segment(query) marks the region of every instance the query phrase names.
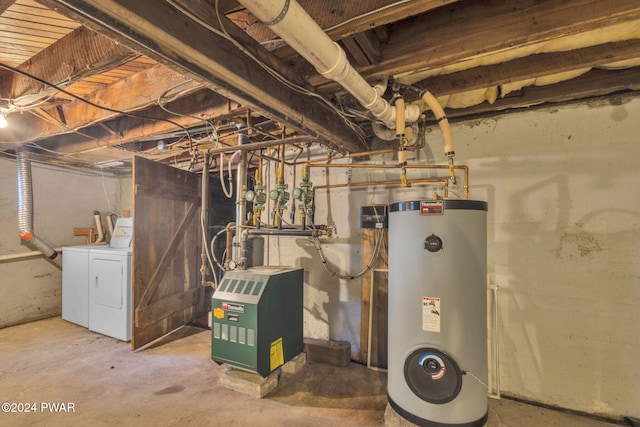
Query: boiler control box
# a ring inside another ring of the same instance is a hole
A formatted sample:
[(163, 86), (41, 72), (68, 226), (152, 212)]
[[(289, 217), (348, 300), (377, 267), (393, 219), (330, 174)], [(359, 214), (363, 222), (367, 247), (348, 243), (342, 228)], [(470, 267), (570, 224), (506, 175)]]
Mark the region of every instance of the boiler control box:
[(388, 205), (372, 205), (370, 206), (361, 206), (361, 228), (366, 229), (388, 229)]

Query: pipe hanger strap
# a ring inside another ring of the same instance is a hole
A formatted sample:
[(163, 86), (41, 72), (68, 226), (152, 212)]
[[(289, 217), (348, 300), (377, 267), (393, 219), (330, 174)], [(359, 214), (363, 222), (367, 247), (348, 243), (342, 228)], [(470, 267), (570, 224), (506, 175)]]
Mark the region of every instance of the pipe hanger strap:
[(288, 12), (290, 4), (290, 0), (285, 0), (285, 5), (284, 3), (283, 8), (279, 15), (277, 16), (272, 20), (267, 22), (263, 22), (264, 24), (268, 26), (272, 26), (277, 24), (283, 20)]

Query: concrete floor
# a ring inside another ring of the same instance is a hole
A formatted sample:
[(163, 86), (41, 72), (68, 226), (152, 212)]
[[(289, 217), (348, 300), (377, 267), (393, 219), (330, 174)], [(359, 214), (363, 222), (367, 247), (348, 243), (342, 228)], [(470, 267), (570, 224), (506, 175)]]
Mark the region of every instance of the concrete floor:
[[(250, 425), (273, 426), (375, 426), (384, 425), (386, 374), (369, 370), (360, 365), (353, 364), (345, 368), (310, 362), (297, 374), (283, 374), (276, 390), (263, 399), (255, 399), (220, 387), (218, 378), (225, 370), (210, 360), (210, 332), (190, 327), (181, 328), (170, 340), (138, 353), (131, 352), (129, 344), (97, 334), (58, 318), (54, 318), (0, 330), (0, 402), (16, 403), (13, 409), (23, 409), (26, 403), (32, 411), (28, 413), (0, 413), (0, 425), (95, 426), (129, 425), (180, 426), (246, 426)], [(490, 400), (489, 427), (563, 426), (602, 427), (616, 425), (507, 400)], [(51, 403), (64, 404), (68, 412), (52, 409)]]

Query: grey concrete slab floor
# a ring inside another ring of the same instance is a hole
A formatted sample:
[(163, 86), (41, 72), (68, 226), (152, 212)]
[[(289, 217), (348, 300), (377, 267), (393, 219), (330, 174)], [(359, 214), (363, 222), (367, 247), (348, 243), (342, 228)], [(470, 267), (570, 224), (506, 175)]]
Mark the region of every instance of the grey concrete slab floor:
[[(0, 421), (1, 426), (110, 426), (114, 425), (193, 426), (342, 426), (383, 426), (386, 406), (386, 374), (353, 363), (346, 367), (337, 367), (319, 363), (308, 363), (298, 374), (282, 374), (278, 387), (265, 398), (258, 399), (223, 388), (217, 381), (225, 369), (210, 360), (210, 332), (193, 327), (184, 327), (167, 339), (141, 352), (132, 352), (129, 344), (97, 334), (57, 318), (53, 318), (0, 330), (0, 401), (3, 405)], [(604, 427), (613, 424), (502, 399), (490, 401), (489, 427), (559, 426)], [(12, 405), (7, 413), (5, 403)]]

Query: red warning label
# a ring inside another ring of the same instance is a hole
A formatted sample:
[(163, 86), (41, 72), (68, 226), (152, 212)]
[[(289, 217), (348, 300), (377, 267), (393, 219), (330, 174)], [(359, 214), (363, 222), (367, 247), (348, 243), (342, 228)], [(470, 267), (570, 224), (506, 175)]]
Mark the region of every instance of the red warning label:
[(430, 332), (435, 332), (439, 333), (441, 328), (441, 299), (438, 297), (422, 297), (422, 330)]

